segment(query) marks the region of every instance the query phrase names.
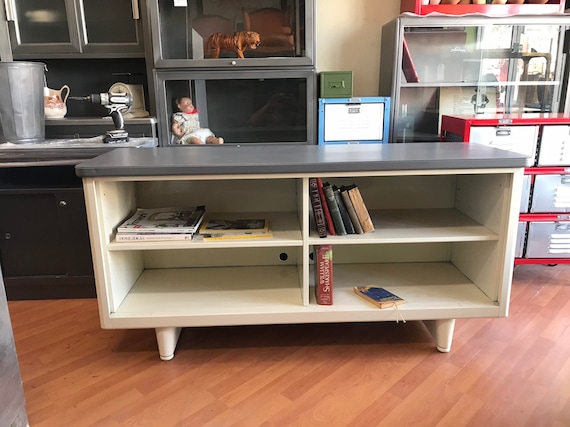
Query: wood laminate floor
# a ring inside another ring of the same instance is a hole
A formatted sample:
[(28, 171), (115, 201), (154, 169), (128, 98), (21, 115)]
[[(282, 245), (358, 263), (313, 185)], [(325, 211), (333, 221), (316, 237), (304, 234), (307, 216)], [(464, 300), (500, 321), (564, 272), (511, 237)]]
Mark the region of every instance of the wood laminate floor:
[(146, 426), (152, 427), (189, 426), (397, 426), (498, 426), (503, 427), (570, 426), (570, 266), (519, 265), (515, 270), (509, 318), (457, 320), (451, 353), (439, 353), (421, 322), (389, 323), (293, 325), (183, 329), (174, 360), (165, 363), (159, 360), (153, 330), (102, 330), (99, 325), (96, 300), (13, 301), (9, 303), (31, 427)]

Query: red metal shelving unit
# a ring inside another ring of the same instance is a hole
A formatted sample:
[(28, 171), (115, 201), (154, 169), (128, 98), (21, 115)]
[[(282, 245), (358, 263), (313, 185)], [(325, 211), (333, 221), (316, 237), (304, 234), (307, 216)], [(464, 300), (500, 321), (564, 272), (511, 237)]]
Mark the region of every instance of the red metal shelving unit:
[[(483, 129), (495, 128), (498, 136), (501, 129), (511, 129), (515, 126), (539, 127), (533, 167), (525, 168), (525, 178), (529, 184), (524, 193), (519, 216), (519, 235), (516, 242), (521, 242), (521, 253), (516, 256), (514, 264), (570, 264), (570, 178), (570, 116), (558, 113), (541, 113), (527, 114), (503, 114), (442, 116), (441, 135), (441, 142), (478, 141), (481, 137), (481, 132), (475, 133)], [(553, 164), (541, 163), (541, 153), (549, 151), (557, 155), (548, 157)], [(547, 133), (544, 128), (555, 129), (551, 126), (556, 126), (564, 132)], [(514, 144), (523, 142), (515, 136)], [(496, 140), (488, 144), (500, 146)], [(529, 131), (529, 137), (533, 134)]]
[(481, 5), (473, 4), (460, 4), (452, 5), (448, 4), (430, 5), (422, 5), (420, 0), (401, 0), (400, 13), (409, 12), (420, 15), (426, 15), (432, 13), (438, 13), (452, 15), (462, 15), (475, 13), (479, 13), (494, 16), (504, 16), (522, 14), (530, 15), (545, 14), (564, 14), (565, 0), (550, 0), (544, 4), (485, 4)]

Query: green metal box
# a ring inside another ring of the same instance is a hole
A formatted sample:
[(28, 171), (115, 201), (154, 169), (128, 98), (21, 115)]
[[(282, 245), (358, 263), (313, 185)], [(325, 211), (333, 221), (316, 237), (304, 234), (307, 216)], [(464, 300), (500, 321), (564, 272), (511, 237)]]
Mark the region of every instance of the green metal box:
[(351, 98), (353, 93), (352, 71), (337, 71), (333, 72), (319, 72), (320, 80), (320, 98)]

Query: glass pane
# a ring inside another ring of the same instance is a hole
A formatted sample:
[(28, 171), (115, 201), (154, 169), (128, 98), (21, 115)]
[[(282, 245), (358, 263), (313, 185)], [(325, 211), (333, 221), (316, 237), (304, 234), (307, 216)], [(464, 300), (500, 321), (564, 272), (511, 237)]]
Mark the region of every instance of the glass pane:
[[(228, 0), (186, 1), (187, 6), (175, 6), (173, 0), (158, 0), (162, 59), (181, 59), (236, 58), (239, 54), (235, 48), (236, 44), (243, 46), (243, 54), (245, 58), (290, 57), (302, 57), (305, 53), (305, 0)], [(220, 34), (212, 39), (212, 43), (208, 44), (208, 40), (215, 32)], [(246, 32), (258, 33), (254, 37), (248, 36)]]
[(18, 0), (15, 4), (17, 17), (16, 24), (20, 39), (22, 44), (35, 43), (70, 43), (70, 38), (67, 15), (65, 4), (65, 0)]
[(132, 4), (131, 0), (83, 0), (86, 30), (88, 43), (137, 43), (136, 21), (132, 17)]
[[(306, 78), (253, 78), (247, 79), (198, 80), (170, 80), (165, 83), (170, 118), (178, 111), (177, 100), (181, 97), (189, 97), (198, 111), (200, 127), (209, 129), (218, 137), (223, 137), (226, 143), (253, 143), (304, 142), (308, 140), (307, 102), (308, 92)], [(170, 143), (179, 142), (171, 135)]]
[(400, 78), (401, 83), (399, 105), (396, 105), (394, 134), (397, 141), (438, 141), (442, 115), (462, 115), (507, 113), (558, 112), (562, 85), (563, 63), (562, 44), (564, 28), (557, 25), (491, 25), (461, 26), (444, 27), (409, 27), (404, 29), (404, 39), (402, 43), (402, 62)]

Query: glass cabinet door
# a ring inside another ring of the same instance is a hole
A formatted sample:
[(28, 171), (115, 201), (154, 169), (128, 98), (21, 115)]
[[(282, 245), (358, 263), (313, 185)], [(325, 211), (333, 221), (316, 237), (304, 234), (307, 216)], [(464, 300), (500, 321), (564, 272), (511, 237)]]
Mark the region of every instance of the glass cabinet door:
[(83, 53), (139, 53), (144, 54), (144, 47), (139, 5), (138, 0), (80, 0), (82, 11), (82, 29), (85, 36)]
[(442, 18), (430, 25), (402, 25), (397, 32), (396, 64), (400, 64), (392, 79), (390, 91), (394, 99), (393, 142), (439, 141), (441, 115), (503, 114), (546, 113), (563, 111), (564, 92), (563, 88), (565, 64), (563, 50), (565, 33), (570, 24), (570, 19), (561, 15), (560, 19), (542, 20), (520, 17), (512, 23), (507, 19)]
[(151, 21), (155, 67), (211, 67), (264, 66), (313, 65), (313, 46), (314, 20), (313, 1), (297, 0), (202, 0), (195, 1), (180, 0), (159, 0), (148, 4)]
[(6, 6), (7, 18), (9, 25), (11, 42), (13, 54), (39, 53), (66, 52), (72, 53), (80, 51), (79, 34), (75, 19), (76, 10), (73, 0), (7, 0)]

